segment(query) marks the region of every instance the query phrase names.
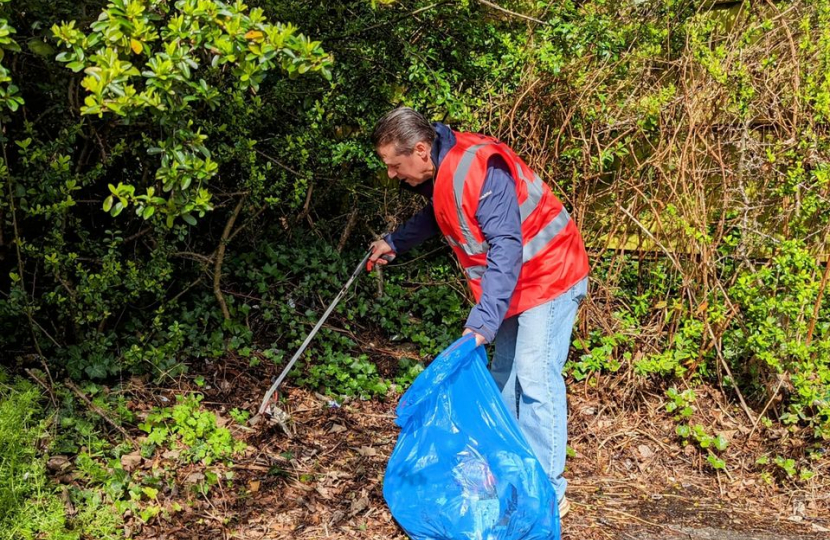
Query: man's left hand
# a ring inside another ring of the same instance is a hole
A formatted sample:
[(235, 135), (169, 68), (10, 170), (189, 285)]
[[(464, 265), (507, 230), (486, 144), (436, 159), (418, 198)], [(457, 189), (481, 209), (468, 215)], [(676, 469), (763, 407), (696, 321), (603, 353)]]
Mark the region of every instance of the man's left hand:
[(485, 344), (487, 341), (484, 336), (481, 335), (475, 332), (468, 328), (465, 328), (462, 334), (462, 336), (472, 333), (475, 335), (476, 345), (477, 347)]

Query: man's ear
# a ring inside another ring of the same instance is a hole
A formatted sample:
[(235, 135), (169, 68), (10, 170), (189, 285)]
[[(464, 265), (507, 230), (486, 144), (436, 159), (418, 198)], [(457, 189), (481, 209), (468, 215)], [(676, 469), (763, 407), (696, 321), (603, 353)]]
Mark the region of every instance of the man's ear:
[(417, 155), (423, 159), (429, 156), (431, 149), (429, 145), (423, 141), (419, 141), (421, 142), (416, 143), (415, 148), (414, 148)]

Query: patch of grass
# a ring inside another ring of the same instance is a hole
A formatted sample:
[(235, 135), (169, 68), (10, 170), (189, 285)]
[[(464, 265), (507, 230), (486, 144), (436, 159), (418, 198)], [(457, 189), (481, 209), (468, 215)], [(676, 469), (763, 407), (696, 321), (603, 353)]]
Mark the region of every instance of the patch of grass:
[(24, 380), (9, 381), (7, 376), (0, 370), (0, 540), (59, 539), (79, 539), (78, 532), (67, 531), (64, 507), (47, 478), (45, 460), (38, 454), (37, 446), (46, 431), (42, 408), (39, 403), (41, 393), (35, 386)]
[[(88, 449), (110, 448), (109, 444), (99, 437), (93, 424), (71, 406), (73, 402), (68, 393), (58, 390), (58, 395), (66, 398), (59, 414), (44, 407), (40, 389), (25, 379), (12, 379), (0, 368), (0, 540), (78, 540), (92, 538), (99, 540), (116, 540), (124, 537), (122, 519), (104, 493), (95, 486), (90, 489), (70, 487), (65, 491), (76, 512), (71, 518), (67, 516), (65, 503), (58, 493), (60, 489), (47, 474), (48, 455), (72, 454), (82, 446)], [(60, 425), (61, 438), (55, 435)]]

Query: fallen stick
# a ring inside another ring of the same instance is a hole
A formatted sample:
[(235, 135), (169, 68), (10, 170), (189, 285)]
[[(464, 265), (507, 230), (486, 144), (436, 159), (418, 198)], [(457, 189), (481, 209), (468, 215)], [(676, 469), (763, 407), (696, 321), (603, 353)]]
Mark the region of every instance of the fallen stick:
[(34, 380), (45, 389), (47, 393), (48, 393), (53, 404), (53, 406), (57, 407), (57, 401), (51, 386), (47, 384), (31, 371), (31, 370), (27, 368), (23, 370)]
[(122, 434), (129, 443), (134, 447), (136, 446), (136, 442), (123, 427), (119, 425), (110, 418), (105, 411), (88, 399), (78, 387), (72, 381), (66, 381), (65, 385), (71, 390), (85, 403), (88, 408), (97, 414), (110, 425)]

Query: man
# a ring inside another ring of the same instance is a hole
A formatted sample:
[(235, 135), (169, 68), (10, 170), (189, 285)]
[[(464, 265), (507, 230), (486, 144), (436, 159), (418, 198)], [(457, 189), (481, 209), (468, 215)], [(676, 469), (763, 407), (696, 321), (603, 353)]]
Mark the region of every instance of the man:
[(568, 513), (569, 505), (565, 495), (567, 482), (562, 476), (565, 464), (567, 433), (566, 391), (562, 371), (569, 350), (571, 333), (579, 303), (587, 293), (588, 260), (580, 234), (560, 201), (511, 149), (495, 139), (478, 134), (457, 132), (440, 123), (430, 124), (420, 113), (404, 107), (389, 112), (377, 124), (371, 139), (391, 178), (398, 178), (406, 188), (424, 195), (429, 201), (425, 208), (384, 239), (373, 242), (368, 268), (387, 262), (379, 257), (403, 253), (436, 234), (442, 233), (459, 259), (477, 302), (466, 321), (463, 334), (473, 333), (478, 345), (496, 341), (490, 370), (508, 406), (555, 488), (561, 517)]

